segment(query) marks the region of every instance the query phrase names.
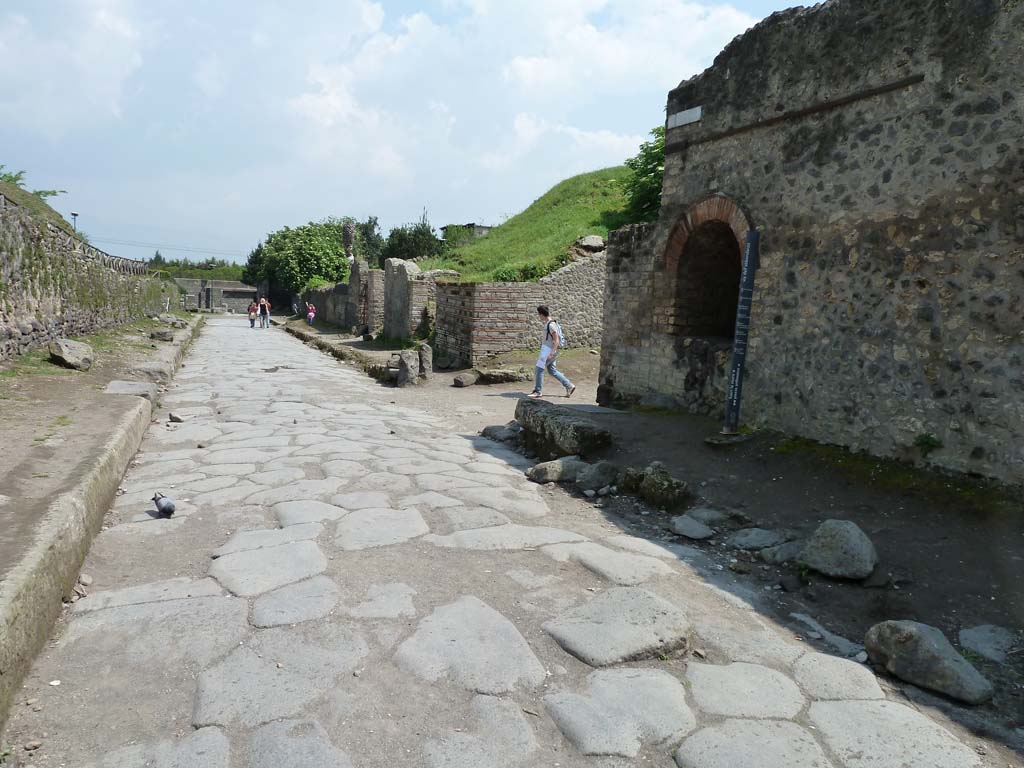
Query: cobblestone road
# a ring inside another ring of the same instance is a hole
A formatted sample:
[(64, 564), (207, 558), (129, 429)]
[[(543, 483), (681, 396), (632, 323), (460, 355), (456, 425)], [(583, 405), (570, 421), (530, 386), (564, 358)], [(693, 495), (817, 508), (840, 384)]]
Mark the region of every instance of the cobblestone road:
[[(393, 406), (386, 389), (276, 330), (252, 332), (243, 321), (210, 321), (163, 403), (185, 423), (154, 423), (86, 567), (94, 583), (35, 667), (12, 720), (19, 765), (183, 768), (393, 766), (461, 767), (678, 765), (687, 768), (969, 768), (982, 758), (934, 720), (887, 695), (869, 670), (851, 661), (815, 653), (737, 599), (708, 585), (692, 569), (693, 550), (622, 535), (602, 517), (549, 509), (548, 495), (522, 477), (523, 458), (477, 437), (456, 434), (426, 412)], [(158, 490), (178, 499), (178, 513), (170, 520), (151, 519), (149, 498)], [(26, 753), (21, 744), (36, 738), (43, 747)]]

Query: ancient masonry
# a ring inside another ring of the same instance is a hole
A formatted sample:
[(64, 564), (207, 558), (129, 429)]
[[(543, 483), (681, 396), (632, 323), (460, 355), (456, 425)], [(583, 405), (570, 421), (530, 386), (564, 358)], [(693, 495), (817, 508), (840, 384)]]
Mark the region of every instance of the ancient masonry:
[(258, 295), (258, 288), (239, 281), (198, 279), (192, 278), (175, 278), (174, 282), (184, 291), (184, 308), (190, 310), (202, 309), (231, 311), (237, 313), (245, 313), (249, 305)]
[(584, 255), (536, 283), (439, 283), (437, 288), (436, 351), (456, 362), (475, 365), (495, 355), (514, 350), (539, 346), (541, 329), (537, 321), (536, 306), (546, 303), (564, 327), (570, 347), (597, 347), (601, 341), (606, 256), (603, 248), (599, 251)]
[(749, 229), (761, 232), (761, 259), (756, 278), (743, 408), (744, 421), (880, 455), (919, 458), (949, 468), (1020, 482), (1024, 474), (1024, 4), (1011, 0), (840, 0), (775, 14), (729, 45), (708, 70), (669, 93), (663, 205), (657, 223), (617, 231), (610, 240), (599, 400), (603, 403), (654, 402), (720, 414), (735, 319), (741, 258)]
[(177, 302), (177, 292), (171, 292), (163, 282), (147, 277), (145, 263), (111, 256), (83, 242), (51, 223), (42, 223), (0, 194), (0, 359), (8, 359), (40, 347), (55, 338), (81, 335), (134, 320), (146, 314), (162, 311), (168, 300)]

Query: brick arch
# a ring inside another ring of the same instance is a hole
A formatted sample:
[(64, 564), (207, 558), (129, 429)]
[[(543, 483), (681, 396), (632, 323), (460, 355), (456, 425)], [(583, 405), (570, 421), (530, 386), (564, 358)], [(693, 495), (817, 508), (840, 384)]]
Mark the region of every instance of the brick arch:
[[(721, 316), (735, 310), (725, 305), (728, 301), (735, 302), (735, 297), (719, 298), (730, 292), (727, 285), (735, 281), (737, 293), (741, 258), (752, 222), (740, 206), (729, 197), (715, 193), (700, 199), (684, 211), (671, 231), (664, 253), (661, 266), (663, 279), (656, 281), (654, 300), (657, 308), (654, 323), (659, 329), (674, 336), (726, 335), (708, 328), (708, 323), (695, 321), (695, 314), (707, 318), (709, 306), (713, 308), (710, 314), (720, 319), (710, 324), (718, 328), (725, 322)], [(718, 227), (719, 235), (731, 233), (738, 248), (728, 250), (735, 254), (735, 261), (730, 257), (729, 263), (715, 261), (719, 254), (701, 250), (702, 262), (683, 262), (691, 236), (700, 229), (701, 236), (693, 241), (694, 247), (701, 248), (708, 243), (703, 240), (708, 228), (701, 226), (714, 223)], [(711, 267), (719, 277), (707, 285), (703, 281), (693, 284), (692, 269), (706, 272)], [(719, 263), (723, 266), (720, 275), (714, 265)]]
[(680, 216), (669, 237), (664, 256), (663, 265), (665, 271), (674, 274), (690, 234), (700, 225), (710, 221), (721, 221), (729, 225), (739, 245), (741, 254), (745, 248), (747, 233), (753, 226), (751, 220), (739, 205), (725, 194), (713, 193), (694, 203)]

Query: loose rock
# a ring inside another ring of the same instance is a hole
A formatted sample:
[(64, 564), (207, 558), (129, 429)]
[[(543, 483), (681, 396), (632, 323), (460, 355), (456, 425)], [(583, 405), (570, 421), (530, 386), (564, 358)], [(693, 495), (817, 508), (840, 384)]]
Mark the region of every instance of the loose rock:
[(580, 472), (590, 466), (577, 456), (569, 456), (537, 464), (526, 471), (526, 477), (537, 483), (556, 482), (571, 482), (577, 480)]
[(986, 624), (960, 630), (959, 635), (959, 641), (961, 646), (991, 661), (999, 663), (1005, 662), (1009, 652), (1017, 643), (1019, 639), (1016, 633), (1007, 628)]
[(586, 465), (579, 470), (576, 479), (577, 486), (583, 490), (592, 490), (596, 491), (604, 487), (609, 487), (617, 481), (619, 473), (618, 467), (608, 461), (601, 461), (591, 465)]
[(871, 627), (865, 638), (865, 647), (872, 661), (882, 666), (894, 676), (916, 685), (943, 693), (953, 698), (973, 704), (983, 703), (993, 696), (993, 687), (976, 669), (959, 654), (937, 628), (911, 621), (886, 621)]
[(878, 562), (878, 557), (872, 542), (854, 522), (846, 520), (826, 520), (816, 530), (805, 546), (800, 556), (800, 561), (812, 569), (833, 577), (853, 579), (862, 579), (870, 575)]
[(63, 339), (58, 339), (50, 342), (48, 349), (51, 359), (55, 362), (66, 367), (84, 371), (90, 369), (95, 360), (95, 354), (91, 346), (85, 343)]
[(683, 515), (672, 518), (671, 522), (672, 530), (685, 537), (696, 540), (701, 540), (709, 538), (715, 533), (711, 528), (687, 515)]
[(748, 528), (733, 533), (727, 540), (727, 545), (737, 549), (754, 551), (776, 546), (785, 541), (786, 536), (778, 532), (760, 528)]
[(472, 371), (464, 372), (459, 374), (454, 377), (453, 383), (455, 387), (464, 388), (476, 384), (479, 379), (479, 373), (474, 370)]
[(639, 493), (647, 502), (656, 507), (668, 509), (678, 508), (686, 503), (690, 497), (690, 492), (687, 483), (671, 476), (664, 464), (655, 461), (645, 471), (639, 486)]

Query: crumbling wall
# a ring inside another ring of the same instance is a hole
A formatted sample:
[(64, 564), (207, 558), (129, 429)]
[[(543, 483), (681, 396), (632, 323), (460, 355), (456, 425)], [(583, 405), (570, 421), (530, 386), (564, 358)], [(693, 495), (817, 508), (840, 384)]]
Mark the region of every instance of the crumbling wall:
[(548, 305), (553, 315), (561, 324), (571, 347), (598, 347), (601, 343), (604, 320), (603, 314), (606, 265), (606, 254), (603, 249), (598, 252), (582, 256), (564, 267), (540, 280), (540, 303)]
[(762, 231), (761, 266), (756, 278), (743, 408), (745, 421), (885, 456), (921, 458), (915, 444), (942, 443), (925, 458), (935, 465), (1017, 481), (1024, 480), (1024, 70), (1024, 4), (994, 0), (838, 0), (774, 15), (726, 47), (710, 69), (670, 92), (662, 211), (656, 224), (619, 231), (609, 240), (600, 400), (611, 404), (658, 397), (693, 406), (680, 321), (703, 278), (685, 275), (687, 241), (700, 225), (717, 220), (729, 225), (741, 250), (747, 225)]
[(8, 359), (37, 348), (56, 338), (82, 335), (136, 320), (145, 315), (163, 311), (168, 300), (176, 307), (179, 292), (162, 281), (147, 276), (145, 263), (114, 257), (88, 245), (48, 223), (42, 223), (0, 195), (0, 359)]
[[(350, 315), (350, 283), (335, 283), (337, 284), (323, 286), (309, 290), (303, 295), (302, 300), (316, 306), (317, 319), (344, 328), (349, 328), (354, 324)], [(306, 313), (304, 305), (300, 310), (299, 314), (304, 317)]]

